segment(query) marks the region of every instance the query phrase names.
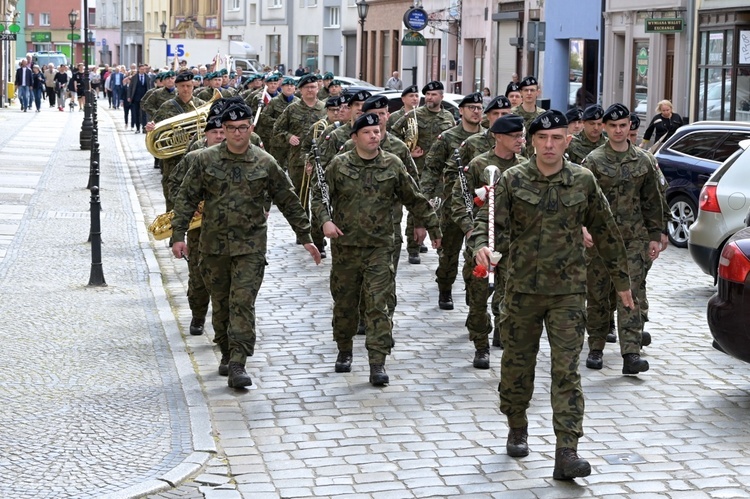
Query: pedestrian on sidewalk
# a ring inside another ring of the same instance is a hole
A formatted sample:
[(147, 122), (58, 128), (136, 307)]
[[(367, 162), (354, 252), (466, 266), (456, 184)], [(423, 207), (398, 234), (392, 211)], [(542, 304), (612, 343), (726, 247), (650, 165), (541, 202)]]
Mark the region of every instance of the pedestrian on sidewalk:
[(58, 71), (54, 77), (55, 84), (55, 88), (57, 93), (57, 100), (58, 110), (62, 112), (64, 109), (66, 98), (66, 91), (68, 84), (69, 79), (67, 71), (67, 67), (65, 64), (61, 64)]
[(36, 108), (36, 112), (40, 112), (42, 97), (46, 87), (45, 79), (38, 65), (34, 65), (32, 71), (32, 90), (33, 100)]
[(28, 63), (25, 59), (20, 62), (20, 67), (16, 70), (15, 79), (15, 84), (21, 105), (21, 109), (24, 113), (31, 106), (32, 80), (32, 70), (28, 67)]
[[(586, 268), (582, 231), (584, 226), (588, 228), (625, 307), (634, 308), (625, 247), (607, 201), (592, 173), (567, 161), (564, 154), (571, 137), (567, 135), (567, 120), (561, 112), (550, 109), (532, 120), (529, 130), (535, 154), (526, 162), (508, 169), (495, 187), (494, 234), (496, 248), (500, 248), (506, 238), (508, 269), (503, 311), (507, 313), (499, 390), (501, 412), (507, 416), (509, 429), (506, 450), (510, 457), (523, 457), (529, 455), (527, 411), (534, 391), (534, 374), (543, 324), (546, 330), (551, 352), (551, 399), (556, 446), (553, 479), (564, 480), (588, 476), (591, 471), (590, 464), (577, 455), (578, 441), (583, 434), (584, 401), (578, 365), (586, 328)], [(479, 212), (468, 246), (473, 247), (476, 263), (488, 269), (492, 253), (488, 246), (490, 232), (488, 203)]]
[(212, 323), (222, 354), (221, 365), (227, 365), (228, 386), (238, 388), (252, 385), (252, 381), (245, 368), (246, 358), (254, 354), (256, 338), (255, 323), (255, 302), (262, 282), (266, 264), (267, 226), (264, 202), (268, 195), (293, 227), (298, 243), (303, 244), (316, 263), (320, 264), (320, 255), (310, 236), (310, 222), (288, 177), (271, 155), (250, 143), (254, 115), (245, 103), (233, 103), (224, 110), (221, 119), (226, 138), (222, 144), (200, 151), (193, 166), (187, 173), (175, 201), (172, 250), (176, 259), (186, 255), (185, 234), (200, 201), (204, 201), (200, 241), (202, 274), (209, 289), (213, 312)]
[(56, 100), (56, 96), (57, 92), (55, 86), (55, 76), (57, 73), (53, 63), (49, 63), (45, 68), (43, 72), (45, 80), (45, 89), (49, 100), (50, 108), (55, 107)]

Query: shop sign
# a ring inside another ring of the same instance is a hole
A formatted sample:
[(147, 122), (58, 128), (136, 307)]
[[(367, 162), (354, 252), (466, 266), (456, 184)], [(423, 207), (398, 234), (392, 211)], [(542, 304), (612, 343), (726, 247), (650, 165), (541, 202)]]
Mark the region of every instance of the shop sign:
[(32, 43), (50, 43), (52, 40), (52, 32), (31, 32), (31, 39)]
[(17, 39), (17, 34), (15, 33), (0, 33), (0, 41), (16, 41)]
[(684, 22), (682, 18), (647, 18), (645, 21), (645, 33), (668, 33), (683, 32)]
[(648, 71), (648, 61), (649, 63), (648, 54), (648, 50), (643, 46), (638, 52), (636, 56), (636, 67), (638, 72), (640, 76), (646, 76)]
[(427, 12), (423, 9), (418, 7), (407, 9), (403, 19), (404, 24), (410, 31), (421, 31), (427, 26), (428, 18)]
[(750, 31), (742, 30), (739, 33), (739, 64), (750, 64)]
[(426, 46), (426, 41), (423, 35), (415, 31), (406, 31), (401, 41), (402, 46)]

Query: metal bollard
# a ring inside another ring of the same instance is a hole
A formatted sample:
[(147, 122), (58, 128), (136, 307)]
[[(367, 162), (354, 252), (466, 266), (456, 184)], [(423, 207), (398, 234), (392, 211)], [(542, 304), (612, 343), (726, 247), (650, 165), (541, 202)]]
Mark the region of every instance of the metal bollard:
[(90, 238), (91, 242), (92, 257), (90, 277), (88, 286), (96, 286), (100, 287), (107, 286), (103, 274), (101, 248), (101, 232), (100, 205), (99, 189), (97, 185), (91, 186), (91, 200), (90, 204), (91, 222)]

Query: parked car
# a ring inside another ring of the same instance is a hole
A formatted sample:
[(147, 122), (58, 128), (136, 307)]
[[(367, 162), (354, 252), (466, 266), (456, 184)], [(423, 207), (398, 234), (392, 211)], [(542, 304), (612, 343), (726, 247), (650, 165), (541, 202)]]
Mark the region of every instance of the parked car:
[(714, 348), (743, 361), (750, 362), (750, 226), (734, 234), (723, 248), (718, 269), (718, 286), (717, 291), (709, 300), (707, 308), (707, 321), (712, 335)]
[[(460, 119), (460, 115), (458, 109), (458, 104), (464, 97), (464, 95), (448, 93), (444, 93), (443, 100), (443, 107), (453, 115), (457, 123)], [(401, 91), (386, 90), (378, 93), (385, 95), (389, 98), (389, 112), (392, 113), (402, 108), (404, 103), (401, 100)], [(420, 99), (420, 106), (424, 105), (424, 98), (423, 95)]]
[(670, 241), (673, 245), (683, 248), (687, 247), (689, 230), (697, 217), (700, 191), (711, 174), (733, 153), (738, 150), (740, 141), (750, 138), (750, 123), (740, 122), (698, 122), (680, 127), (661, 147), (656, 153), (659, 166), (669, 184), (666, 194), (671, 214), (668, 230)]
[(693, 259), (706, 274), (716, 277), (722, 250), (728, 239), (744, 226), (744, 220), (750, 206), (750, 140), (745, 140), (740, 143), (741, 150), (736, 152), (713, 173), (701, 190), (698, 217), (689, 232), (689, 251)]

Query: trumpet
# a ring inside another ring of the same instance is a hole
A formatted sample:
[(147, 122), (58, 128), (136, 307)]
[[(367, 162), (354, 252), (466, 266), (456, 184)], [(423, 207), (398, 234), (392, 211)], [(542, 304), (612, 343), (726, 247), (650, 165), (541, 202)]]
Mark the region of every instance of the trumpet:
[(404, 143), (406, 144), (410, 151), (414, 151), (416, 149), (418, 140), (418, 123), (416, 113), (416, 107), (410, 112), (414, 112), (411, 117), (407, 117), (406, 124), (406, 128), (404, 134)]
[(214, 93), (211, 99), (201, 107), (195, 107), (192, 103), (194, 110), (170, 118), (157, 123), (155, 127), (146, 137), (146, 146), (149, 152), (157, 159), (165, 159), (184, 154), (193, 136), (202, 134), (206, 124), (208, 113), (213, 102), (221, 97), (221, 93), (214, 89)]
[[(171, 222), (174, 216), (174, 210), (158, 215), (152, 223), (148, 227), (148, 232), (151, 233), (156, 240), (162, 240), (171, 237), (173, 231)], [(192, 230), (201, 226), (204, 201), (201, 201), (198, 206), (197, 213), (194, 215), (189, 224), (188, 230)]]

